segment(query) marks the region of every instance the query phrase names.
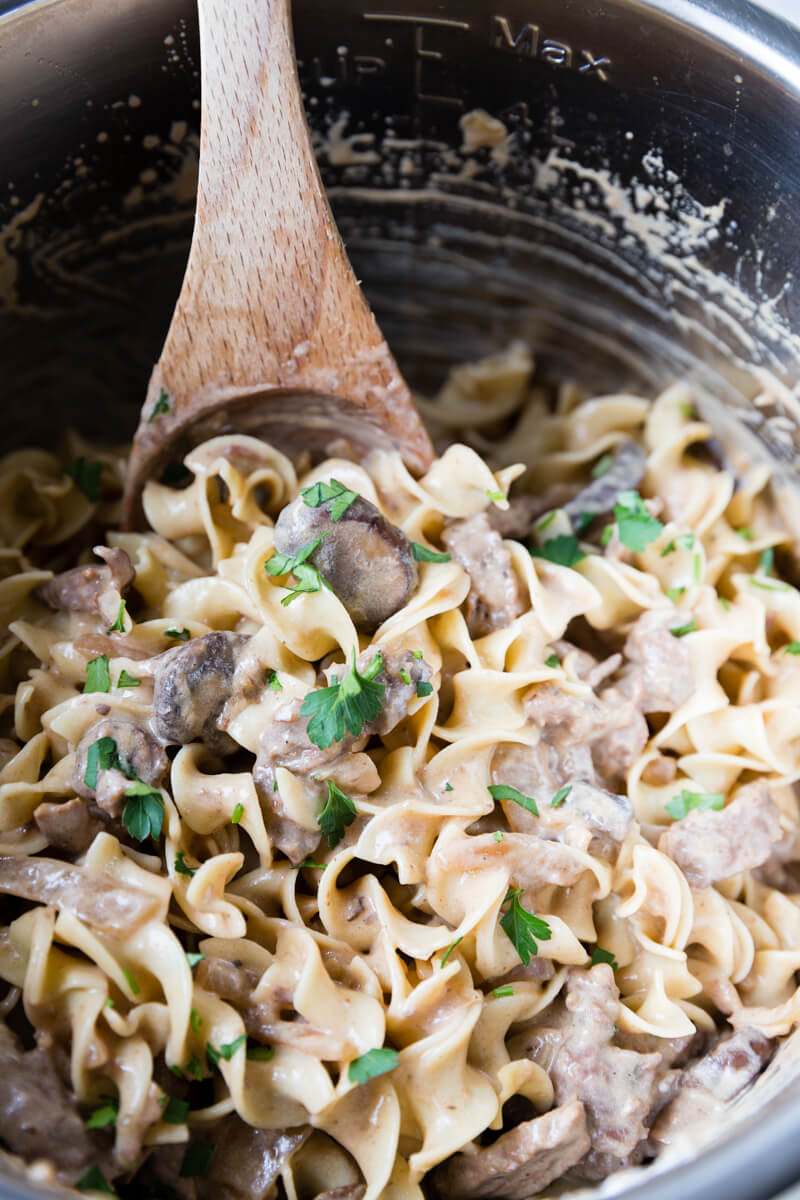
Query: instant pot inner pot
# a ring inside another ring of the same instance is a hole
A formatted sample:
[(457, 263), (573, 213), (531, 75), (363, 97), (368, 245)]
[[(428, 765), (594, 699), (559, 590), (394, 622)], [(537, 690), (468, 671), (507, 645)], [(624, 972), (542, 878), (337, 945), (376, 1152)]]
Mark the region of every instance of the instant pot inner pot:
[[(703, 410), (722, 428), (735, 424), (788, 472), (794, 466), (800, 370), (800, 311), (793, 287), (800, 245), (800, 45), (796, 34), (734, 0), (520, 0), (376, 1), (365, 10), (353, 0), (295, 0), (294, 17), (302, 83), (322, 173), (357, 272), (409, 380), (430, 392), (454, 361), (477, 358), (522, 337), (536, 350), (538, 380), (574, 379), (594, 393), (620, 388), (652, 392), (678, 375), (691, 375), (703, 389)], [(196, 19), (189, 0), (36, 0), (0, 17), (0, 365), (7, 446), (50, 439), (68, 424), (115, 442), (130, 434), (177, 295), (190, 234), (198, 149), (199, 73)], [(796, 1051), (790, 1042), (745, 1102), (728, 1114), (721, 1143), (689, 1167), (670, 1168), (665, 1159), (646, 1177), (604, 1185), (654, 1200), (681, 1197), (765, 1198), (800, 1173), (800, 1143), (791, 1120)]]

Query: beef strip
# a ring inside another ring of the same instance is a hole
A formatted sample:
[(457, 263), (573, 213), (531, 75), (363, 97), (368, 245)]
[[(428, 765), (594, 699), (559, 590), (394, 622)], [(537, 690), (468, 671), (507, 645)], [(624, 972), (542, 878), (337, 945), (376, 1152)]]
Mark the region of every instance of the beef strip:
[[(133, 722), (118, 716), (101, 720), (87, 730), (77, 747), (72, 779), (72, 785), (77, 794), (86, 799), (94, 799), (101, 810), (116, 818), (122, 810), (124, 797), (133, 776), (145, 783), (159, 786), (169, 766), (169, 761), (165, 753), (152, 736)], [(91, 745), (103, 738), (111, 738), (115, 743), (118, 756), (129, 767), (130, 775), (115, 767), (104, 769), (98, 768), (96, 788), (90, 788), (85, 781), (88, 756)]]
[(584, 1106), (575, 1100), (519, 1125), (501, 1136), (489, 1146), (470, 1153), (457, 1153), (437, 1168), (433, 1176), (438, 1195), (444, 1199), (473, 1200), (496, 1197), (508, 1200), (525, 1200), (557, 1179), (583, 1156), (589, 1147)]
[(771, 887), (788, 894), (797, 895), (800, 891), (800, 836), (795, 830), (786, 830), (779, 841), (773, 844), (772, 851), (768, 859), (754, 872), (759, 880)]
[(740, 788), (732, 801), (722, 810), (694, 810), (681, 820), (674, 822), (660, 838), (658, 848), (677, 864), (693, 888), (701, 889), (744, 870), (761, 866), (770, 856), (773, 847), (783, 836), (778, 809), (764, 780), (758, 780)]
[(675, 1098), (659, 1113), (650, 1133), (650, 1142), (655, 1154), (671, 1143), (677, 1136), (690, 1130), (694, 1133), (697, 1129), (722, 1111), (723, 1107), (753, 1082), (773, 1056), (777, 1043), (753, 1028), (744, 1028), (723, 1039), (704, 1056), (683, 1070), (679, 1077)]
[(233, 1114), (223, 1121), (214, 1133), (215, 1150), (208, 1171), (198, 1179), (198, 1200), (266, 1200), (273, 1195), (272, 1188), (282, 1169), (312, 1133), (310, 1127), (305, 1126), (292, 1129), (259, 1129), (247, 1125), (237, 1115)]
[(626, 696), (644, 713), (672, 713), (689, 698), (694, 688), (688, 648), (684, 640), (673, 635), (669, 630), (681, 623), (673, 609), (657, 609), (644, 612), (633, 625), (624, 645), (624, 656), (627, 664), (618, 683), (619, 690)]
[(300, 495), (282, 510), (274, 529), (275, 547), (280, 552), (294, 557), (304, 546), (322, 536), (322, 541), (309, 560), (317, 569), (344, 605), (359, 630), (370, 633), (406, 604), (418, 585), (418, 570), (409, 541), (401, 530), (387, 519), (374, 504), (359, 496), (336, 522), (331, 519), (328, 502), (312, 509)]
[(60, 803), (44, 802), (37, 806), (33, 814), (37, 827), (47, 838), (49, 843), (75, 854), (83, 853), (93, 841), (96, 834), (105, 828), (104, 823), (90, 813), (86, 800), (81, 797), (74, 797)]
[(73, 568), (55, 576), (35, 590), (35, 595), (52, 609), (85, 612), (97, 612), (107, 617), (112, 610), (115, 617), (121, 599), (135, 578), (135, 573), (129, 556), (126, 551), (116, 547), (94, 546), (94, 553), (104, 561), (103, 567), (94, 564)]
[(586, 514), (598, 516), (611, 512), (621, 492), (637, 488), (644, 475), (646, 467), (646, 453), (637, 443), (629, 441), (622, 444), (616, 452), (613, 463), (607, 471), (580, 491), (563, 507), (563, 511), (575, 522)]
[(174, 647), (157, 658), (154, 678), (153, 727), (157, 737), (165, 744), (183, 745), (202, 740), (212, 752), (224, 755), (236, 751), (237, 743), (217, 723), (231, 691), (238, 654), (248, 641), (244, 636), (227, 631), (216, 631), (193, 639), (183, 645)]
[(465, 520), (454, 521), (442, 533), (442, 542), (455, 560), (461, 565), (470, 577), (471, 585), (466, 600), (466, 618), (472, 637), (480, 637), (506, 626), (524, 611), (524, 603), (520, 584), (512, 564), (511, 556), (500, 535), (492, 529), (487, 513), (481, 512)]
[[(274, 721), (261, 733), (253, 777), (260, 800), (267, 830), (273, 843), (296, 865), (314, 851), (320, 840), (320, 829), (306, 829), (286, 815), (279, 792), (275, 790), (275, 769), (280, 766), (319, 785), (320, 798), (325, 794), (324, 781), (332, 777), (349, 794), (365, 794), (378, 786), (379, 778), (370, 759), (359, 752), (372, 734), (386, 735), (403, 720), (416, 696), (417, 682), (429, 682), (432, 673), (429, 665), (408, 651), (383, 651), (383, 669), (375, 678), (385, 686), (380, 712), (373, 722), (365, 723), (358, 738), (347, 732), (342, 740), (322, 750), (310, 741), (307, 732), (308, 719), (300, 715), (301, 700), (293, 700), (276, 710)], [(357, 658), (357, 670), (363, 674), (374, 658), (375, 651), (367, 650)], [(340, 663), (326, 670), (328, 680), (341, 678), (346, 668)], [(401, 672), (411, 681), (406, 683)]]
[(12, 1151), (27, 1160), (46, 1159), (54, 1162), (62, 1178), (72, 1182), (92, 1163), (100, 1157), (100, 1152), (93, 1142), (78, 1111), (76, 1099), (68, 1089), (57, 1066), (55, 1049), (44, 1036), (35, 1050), (23, 1051), (14, 1035), (4, 1023), (0, 1023), (0, 1137)]

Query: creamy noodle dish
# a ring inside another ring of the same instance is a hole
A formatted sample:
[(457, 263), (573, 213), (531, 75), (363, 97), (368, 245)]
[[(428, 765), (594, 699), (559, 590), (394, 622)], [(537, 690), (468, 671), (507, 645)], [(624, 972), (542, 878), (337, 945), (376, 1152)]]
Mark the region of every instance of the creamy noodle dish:
[(395, 452), (356, 453), (342, 441), (316, 466), (250, 436), (227, 434), (195, 446), (143, 495), (149, 533), (117, 531), (126, 452), (98, 450), (71, 434), (61, 452), (14, 451), (0, 465), (3, 732), (0, 783), (0, 1127), (4, 1171), (125, 1197), (321, 1200), (524, 1199), (601, 1179), (714, 1127), (725, 1105), (751, 1085), (800, 1018), (800, 844), (795, 782), (800, 776), (800, 607), (798, 546), (769, 468), (721, 447), (682, 383), (651, 399), (536, 388), (528, 351), (519, 346), (453, 372), (437, 399), (419, 402), (441, 456), (416, 480)]

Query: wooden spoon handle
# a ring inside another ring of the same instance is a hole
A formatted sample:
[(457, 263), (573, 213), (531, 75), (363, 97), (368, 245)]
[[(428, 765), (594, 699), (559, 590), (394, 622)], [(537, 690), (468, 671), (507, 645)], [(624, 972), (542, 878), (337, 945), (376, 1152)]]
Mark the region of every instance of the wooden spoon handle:
[(367, 423), (382, 428), (413, 469), (425, 470), (433, 452), (405, 383), (355, 279), (328, 205), (314, 158), (297, 80), (288, 0), (199, 0), (203, 109), (196, 224), (183, 286), (160, 358), (153, 371), (131, 461), (133, 476), (142, 479), (182, 429), (236, 397), (260, 394), (269, 388), (293, 392), (312, 391), (359, 408)]

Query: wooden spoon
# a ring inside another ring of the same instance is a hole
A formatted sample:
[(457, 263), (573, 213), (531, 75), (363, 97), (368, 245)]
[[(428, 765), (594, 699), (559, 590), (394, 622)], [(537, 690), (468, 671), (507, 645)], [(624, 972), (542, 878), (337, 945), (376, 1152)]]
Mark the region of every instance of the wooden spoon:
[(122, 515), (128, 527), (141, 521), (141, 491), (148, 479), (159, 475), (170, 459), (184, 455), (187, 436), (193, 443), (231, 429), (260, 436), (291, 453), (307, 449), (319, 457), (336, 438), (344, 438), (361, 449), (395, 445), (412, 471), (424, 471), (432, 460), (432, 448), (407, 387), (355, 279), (331, 213), (313, 155), (297, 78), (288, 0), (199, 0), (203, 110), (196, 221), (185, 277), (160, 358), (153, 371), (132, 449)]

